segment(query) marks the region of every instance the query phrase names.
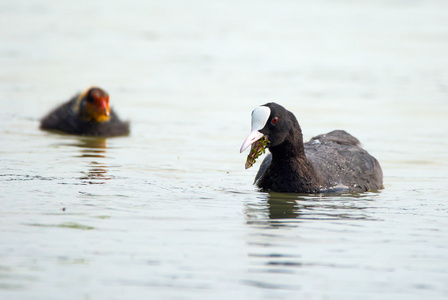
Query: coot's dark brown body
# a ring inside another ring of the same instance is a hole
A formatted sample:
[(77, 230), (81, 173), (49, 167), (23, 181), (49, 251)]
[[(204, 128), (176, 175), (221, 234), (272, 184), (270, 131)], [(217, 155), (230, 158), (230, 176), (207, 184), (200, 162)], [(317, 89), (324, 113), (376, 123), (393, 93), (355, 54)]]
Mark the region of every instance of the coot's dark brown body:
[(309, 142), (304, 144), (301, 129), (294, 115), (283, 107), (275, 103), (268, 103), (253, 111), (253, 126), (251, 134), (242, 146), (246, 147), (257, 142), (255, 141), (265, 135), (270, 142), (267, 146), (271, 153), (264, 160), (255, 178), (255, 183), (263, 190), (281, 192), (312, 193), (350, 191), (359, 192), (371, 190), (378, 190), (383, 188), (383, 175), (380, 165), (377, 160), (361, 147), (358, 139), (342, 130), (337, 130), (312, 138)]
[(53, 110), (41, 120), (40, 128), (44, 130), (57, 131), (75, 135), (107, 137), (129, 135), (129, 122), (122, 122), (117, 115), (108, 105), (108, 95), (102, 89), (96, 88), (91, 88), (82, 93), (76, 95), (71, 99)]

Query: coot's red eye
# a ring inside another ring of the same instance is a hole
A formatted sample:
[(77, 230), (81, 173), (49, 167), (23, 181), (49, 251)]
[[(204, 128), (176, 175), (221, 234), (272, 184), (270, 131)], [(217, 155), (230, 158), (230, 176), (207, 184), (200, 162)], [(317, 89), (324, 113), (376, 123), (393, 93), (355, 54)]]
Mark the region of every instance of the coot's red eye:
[(271, 122), (273, 123), (271, 124), (276, 124), (278, 121), (278, 117), (274, 117)]

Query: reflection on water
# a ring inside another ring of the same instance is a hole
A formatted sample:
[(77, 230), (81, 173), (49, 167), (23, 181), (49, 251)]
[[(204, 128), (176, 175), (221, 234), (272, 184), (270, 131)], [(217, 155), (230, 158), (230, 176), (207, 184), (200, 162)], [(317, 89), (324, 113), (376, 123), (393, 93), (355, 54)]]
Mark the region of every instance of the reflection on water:
[(112, 177), (107, 175), (108, 170), (108, 166), (104, 162), (106, 155), (106, 139), (104, 138), (81, 137), (74, 143), (69, 145), (80, 148), (81, 155), (75, 155), (75, 157), (84, 158), (90, 158), (93, 160), (90, 160), (87, 171), (81, 171), (82, 175), (80, 178), (83, 183), (92, 184), (105, 184), (108, 179), (109, 181)]
[(103, 184), (107, 182), (104, 182), (111, 179), (111, 177), (107, 175), (107, 166), (94, 161), (92, 161), (89, 166), (89, 168), (87, 172), (80, 172), (84, 174), (85, 175), (79, 178), (89, 184)]
[(296, 219), (300, 216), (298, 206), (296, 201), (296, 197), (291, 197), (291, 195), (285, 194), (269, 193), (267, 201), (269, 212), (269, 216), (270, 220), (294, 219)]
[[(345, 263), (337, 264), (327, 262), (324, 255), (321, 259), (310, 260), (305, 258), (303, 249), (307, 249), (310, 241), (318, 241), (324, 247), (329, 243), (328, 237), (322, 238), (320, 229), (327, 233), (329, 225), (339, 224), (343, 226), (355, 222), (359, 227), (359, 222), (376, 220), (371, 216), (373, 201), (380, 193), (373, 193), (332, 195), (301, 195), (289, 193), (262, 193), (257, 202), (253, 202), (246, 204), (247, 225), (251, 231), (248, 241), (250, 248), (248, 255), (250, 262), (250, 272), (256, 280), (250, 280), (242, 282), (250, 286), (254, 286), (266, 289), (285, 290), (298, 290), (302, 288), (300, 282), (291, 281), (291, 276), (296, 276), (315, 268), (347, 269), (354, 267)], [(267, 279), (265, 274), (276, 274)], [(309, 234), (310, 230), (314, 234)]]
[(73, 146), (81, 148), (81, 157), (105, 158), (106, 148), (106, 139), (104, 138), (91, 138), (83, 137), (76, 141), (77, 142), (71, 145)]
[(369, 207), (370, 202), (378, 193), (347, 194), (337, 195), (300, 195), (289, 193), (276, 193), (272, 192), (264, 194), (265, 197), (261, 198), (259, 202), (253, 203), (248, 203), (246, 206), (247, 224), (252, 225), (267, 225), (272, 227), (287, 226), (295, 226), (300, 222), (306, 220), (358, 220), (360, 219), (373, 220), (373, 218), (365, 213), (366, 208)]

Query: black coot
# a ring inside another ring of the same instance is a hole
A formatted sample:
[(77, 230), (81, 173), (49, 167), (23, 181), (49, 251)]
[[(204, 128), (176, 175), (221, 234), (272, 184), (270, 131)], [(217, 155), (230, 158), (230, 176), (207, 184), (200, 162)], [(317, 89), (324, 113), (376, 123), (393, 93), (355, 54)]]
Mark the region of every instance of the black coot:
[(40, 128), (44, 130), (58, 131), (70, 134), (89, 136), (96, 136), (107, 137), (129, 135), (129, 123), (121, 121), (115, 112), (109, 106), (109, 95), (103, 89), (96, 87), (91, 87), (83, 92), (74, 96), (68, 101), (57, 107), (41, 120)]
[(260, 148), (260, 141), (262, 137), (268, 140), (267, 148), (272, 152), (264, 160), (255, 178), (255, 182), (262, 190), (280, 192), (316, 193), (350, 191), (361, 192), (371, 190), (378, 190), (383, 188), (383, 179), (382, 170), (378, 161), (366, 151), (360, 147), (360, 141), (343, 130), (336, 130), (329, 133), (316, 136), (304, 145), (301, 129), (295, 116), (279, 104), (273, 103), (268, 103), (255, 109), (252, 113), (252, 130), (240, 149), (241, 152), (250, 145), (254, 148)]

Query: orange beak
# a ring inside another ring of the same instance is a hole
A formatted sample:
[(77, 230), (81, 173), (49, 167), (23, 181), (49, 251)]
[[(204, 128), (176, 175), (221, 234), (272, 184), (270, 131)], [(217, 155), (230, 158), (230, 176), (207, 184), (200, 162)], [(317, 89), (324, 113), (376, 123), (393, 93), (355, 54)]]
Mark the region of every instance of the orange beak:
[(94, 105), (93, 110), (93, 118), (98, 122), (102, 122), (109, 121), (110, 117), (109, 96), (107, 95), (106, 97), (102, 97), (96, 98), (93, 105)]

